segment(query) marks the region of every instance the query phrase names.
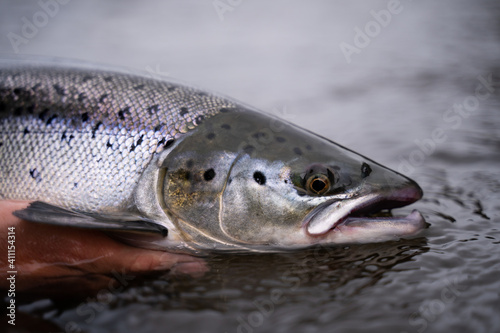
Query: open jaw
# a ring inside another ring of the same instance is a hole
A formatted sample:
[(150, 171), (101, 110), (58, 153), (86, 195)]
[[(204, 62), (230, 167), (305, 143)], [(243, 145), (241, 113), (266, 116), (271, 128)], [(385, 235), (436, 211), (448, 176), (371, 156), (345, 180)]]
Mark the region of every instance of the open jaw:
[(415, 234), (425, 227), (425, 221), (421, 214), (415, 210), (406, 216), (396, 216), (381, 213), (382, 210), (406, 206), (420, 199), (422, 192), (404, 189), (390, 195), (376, 194), (370, 194), (354, 198), (339, 200), (330, 200), (317, 207), (305, 219), (303, 225), (308, 236), (328, 241), (365, 242), (387, 240)]

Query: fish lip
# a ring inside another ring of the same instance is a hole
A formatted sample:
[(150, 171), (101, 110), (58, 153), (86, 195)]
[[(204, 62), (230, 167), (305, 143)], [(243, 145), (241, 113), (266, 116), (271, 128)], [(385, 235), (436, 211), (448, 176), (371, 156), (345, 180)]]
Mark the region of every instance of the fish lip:
[(348, 226), (353, 223), (360, 222), (358, 221), (364, 222), (368, 221), (372, 222), (383, 221), (405, 222), (409, 222), (416, 226), (425, 227), (425, 219), (419, 211), (414, 209), (411, 213), (406, 216), (379, 217), (365, 217), (349, 216), (338, 224), (336, 227), (340, 227), (342, 225)]
[[(341, 224), (348, 222), (350, 218), (356, 219), (373, 220), (373, 221), (382, 220), (381, 218), (365, 216), (386, 209), (390, 209), (397, 208), (409, 205), (419, 200), (423, 196), (423, 191), (415, 182), (411, 186), (394, 190), (389, 193), (371, 194), (360, 196), (354, 196), (348, 199), (344, 200), (337, 198), (331, 199), (321, 204), (310, 212), (303, 221), (302, 225), (308, 235), (314, 237), (319, 236), (323, 236), (331, 231)], [(321, 223), (314, 223), (318, 216), (329, 209), (336, 209), (331, 205), (346, 203), (355, 205), (351, 208), (343, 209), (345, 211), (335, 220), (333, 219), (329, 221)], [(385, 220), (406, 220), (415, 223), (423, 223), (423, 218), (420, 213), (418, 219), (414, 211), (405, 218), (400, 216), (388, 217), (384, 217)]]

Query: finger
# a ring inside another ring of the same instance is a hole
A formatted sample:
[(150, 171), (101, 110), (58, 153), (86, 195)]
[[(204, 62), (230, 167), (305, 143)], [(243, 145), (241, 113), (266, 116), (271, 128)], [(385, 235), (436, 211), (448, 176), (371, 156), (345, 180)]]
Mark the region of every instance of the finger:
[(116, 266), (138, 273), (143, 272), (171, 270), (172, 273), (179, 274), (197, 274), (206, 272), (208, 270), (206, 264), (202, 259), (188, 255), (182, 254), (177, 254), (159, 251), (125, 248), (124, 246), (121, 253), (115, 253), (114, 256)]
[(99, 231), (34, 223), (20, 220), (11, 214), (14, 210), (25, 208), (29, 203), (22, 202), (0, 201), (0, 225), (6, 230), (6, 225), (16, 225), (17, 250), (16, 259), (20, 273), (26, 277), (40, 278), (54, 276), (67, 276), (87, 274), (108, 274), (113, 271), (119, 271), (139, 273), (172, 270), (172, 273), (181, 274), (200, 275), (208, 270), (206, 265), (202, 259), (186, 255), (135, 248), (118, 242)]

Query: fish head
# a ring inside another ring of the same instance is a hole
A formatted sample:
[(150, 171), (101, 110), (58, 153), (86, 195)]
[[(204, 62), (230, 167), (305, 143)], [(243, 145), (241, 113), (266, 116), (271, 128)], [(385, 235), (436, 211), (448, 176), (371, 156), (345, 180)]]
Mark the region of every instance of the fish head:
[(394, 217), (389, 214), (372, 215), (381, 211), (408, 205), (421, 198), (422, 190), (414, 181), (367, 158), (324, 138), (291, 124), (257, 112), (239, 112), (235, 111), (208, 119), (180, 142), (163, 164), (165, 171), (162, 188), (165, 209), (185, 236), (200, 247), (212, 247), (287, 248), (302, 247), (320, 243), (342, 243), (382, 241), (414, 234), (425, 226), (422, 216), (416, 211), (405, 217)]

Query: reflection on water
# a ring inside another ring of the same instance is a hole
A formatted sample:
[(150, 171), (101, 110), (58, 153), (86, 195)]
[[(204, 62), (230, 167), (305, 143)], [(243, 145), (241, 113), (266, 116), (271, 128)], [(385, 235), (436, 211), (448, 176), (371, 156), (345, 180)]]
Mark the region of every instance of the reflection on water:
[[(410, 208), (399, 209), (402, 215), (414, 208), (421, 210), (430, 225), (418, 238), (395, 242), (316, 249), (273, 255), (218, 255), (208, 259), (212, 270), (201, 279), (182, 278), (135, 279), (118, 292), (90, 296), (86, 299), (57, 301), (45, 299), (27, 302), (21, 308), (19, 324), (47, 331), (122, 332), (192, 331), (231, 332), (308, 332), (380, 330), (392, 332), (499, 332), (500, 208), (498, 204), (500, 147), (499, 3), (495, 0), (422, 2), (401, 1), (403, 9), (347, 63), (339, 47), (342, 42), (353, 44), (357, 27), (364, 29), (374, 18), (372, 12), (387, 9), (388, 1), (310, 2), (294, 1), (251, 1), (232, 6), (221, 21), (212, 1), (153, 2), (149, 5), (132, 1), (101, 4), (96, 1), (69, 2), (21, 48), (19, 52), (81, 59), (164, 73), (223, 93), (270, 112), (327, 137), (395, 169), (406, 168), (405, 172), (423, 187), (426, 196)], [(23, 16), (31, 18), (40, 5), (5, 1), (0, 6), (1, 33), (20, 32)], [(473, 101), (480, 78), (491, 78), (487, 98)], [(0, 52), (13, 53), (9, 39), (0, 40)], [(444, 131), (445, 137), (429, 143), (436, 128)], [(471, 109), (460, 113), (457, 105)]]
[[(58, 313), (61, 317), (57, 322), (69, 322), (85, 331), (91, 328), (96, 320), (102, 320), (106, 317), (115, 318), (116, 314), (134, 316), (138, 309), (142, 315), (134, 325), (138, 328), (150, 325), (151, 315), (157, 319), (158, 312), (180, 312), (193, 315), (201, 311), (211, 311), (222, 319), (227, 317), (235, 319), (233, 315), (235, 309), (246, 309), (248, 313), (246, 320), (252, 324), (256, 321), (263, 321), (282, 305), (302, 307), (305, 302), (314, 307), (319, 305), (351, 298), (362, 294), (364, 289), (375, 285), (390, 271), (414, 271), (419, 269), (415, 266), (397, 267), (402, 263), (411, 262), (413, 257), (428, 251), (425, 237), (410, 240), (363, 245), (354, 245), (338, 247), (317, 247), (303, 251), (275, 254), (215, 255), (207, 260), (212, 270), (201, 279), (181, 278), (148, 279), (139, 281), (130, 282), (130, 286), (119, 293), (101, 292), (97, 297), (76, 302), (71, 297), (54, 303), (45, 301), (42, 308), (45, 313)], [(30, 312), (35, 313), (36, 306), (31, 305)], [(161, 326), (157, 321), (151, 329)], [(172, 319), (164, 320), (165, 324)], [(239, 323), (232, 320), (233, 324)]]

